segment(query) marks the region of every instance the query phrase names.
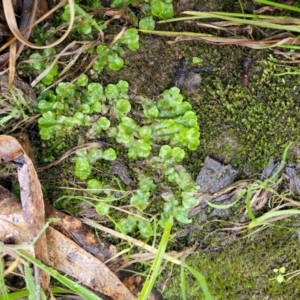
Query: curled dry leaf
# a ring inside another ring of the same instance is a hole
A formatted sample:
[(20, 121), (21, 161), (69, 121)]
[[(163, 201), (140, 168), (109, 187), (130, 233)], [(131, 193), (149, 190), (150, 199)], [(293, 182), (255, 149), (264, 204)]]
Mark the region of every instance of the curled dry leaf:
[[(20, 185), (21, 201), (25, 220), (28, 227), (30, 239), (33, 240), (41, 231), (45, 223), (44, 201), (40, 184), (34, 166), (32, 162), (16, 139), (10, 136), (0, 135), (0, 162), (5, 163), (3, 162), (15, 161), (18, 165), (18, 178)], [(34, 246), (35, 256), (46, 264), (48, 263), (46, 238), (45, 233), (42, 233)], [(40, 277), (41, 284), (47, 295), (49, 294), (50, 276), (41, 270), (35, 275)]]
[[(81, 220), (58, 211), (49, 204), (50, 203), (45, 202), (46, 216), (48, 218), (57, 218), (60, 220), (49, 225), (72, 240), (78, 245), (101, 261), (107, 265), (110, 270), (116, 274), (116, 275), (129, 290), (137, 297), (142, 288), (145, 280), (139, 275), (133, 277), (132, 272), (133, 267), (132, 263), (128, 262), (124, 255), (118, 255), (117, 247), (103, 240), (100, 240), (98, 236), (85, 224)], [(162, 299), (160, 295), (157, 291), (153, 290), (149, 297), (149, 300), (158, 300)], [(123, 269), (126, 264), (126, 267), (123, 271)], [(121, 272), (117, 270), (122, 269)], [(65, 270), (63, 271), (70, 274)]]
[(15, 75), (16, 64), (17, 56), (17, 44), (18, 43), (14, 42), (10, 45), (9, 58), (9, 80), (7, 88), (7, 90), (10, 90), (12, 88)]

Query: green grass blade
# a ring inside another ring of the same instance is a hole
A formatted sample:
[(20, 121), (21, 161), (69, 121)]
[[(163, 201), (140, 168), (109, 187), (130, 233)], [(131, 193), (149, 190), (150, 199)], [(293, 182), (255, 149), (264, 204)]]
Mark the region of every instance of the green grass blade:
[(293, 72), (286, 72), (274, 74), (274, 76), (278, 76), (293, 75), (300, 75), (300, 71), (297, 71)]
[(205, 300), (214, 300), (213, 296), (210, 294), (209, 289), (204, 276), (193, 268), (188, 265), (184, 263), (183, 262), (182, 266), (189, 270), (195, 277), (200, 285), (203, 291), (205, 298)]
[[(230, 21), (239, 24), (251, 25), (255, 26), (268, 28), (285, 30), (289, 31), (300, 32), (300, 28), (297, 26), (299, 24), (299, 20), (295, 18), (279, 17), (273, 18), (275, 17), (265, 16), (251, 15), (245, 14), (245, 15), (238, 13), (215, 12), (205, 12), (187, 11), (183, 13), (193, 16), (197, 16), (200, 18), (209, 18), (220, 19)], [(298, 21), (297, 25), (286, 25), (282, 24), (284, 20), (288, 20)], [(260, 19), (269, 18), (269, 21), (262, 20)], [(283, 20), (278, 24), (278, 20)], [(245, 19), (245, 17), (252, 18), (250, 19)], [(239, 17), (236, 16), (241, 16)]]
[(7, 293), (5, 281), (4, 276), (4, 267), (3, 262), (4, 262), (1, 256), (0, 259), (0, 289), (2, 296), (1, 298), (4, 300), (9, 300), (8, 293)]
[(299, 27), (295, 25), (291, 25), (275, 24), (270, 22), (260, 21), (245, 19), (237, 18), (233, 17), (229, 17), (222, 13), (217, 12), (213, 14), (211, 14), (213, 18), (221, 18), (221, 19), (234, 22), (247, 25), (251, 25), (261, 27), (274, 29), (278, 29), (282, 30), (291, 31), (300, 32), (300, 28)]
[(251, 208), (251, 200), (253, 192), (253, 189), (249, 188), (247, 191), (246, 206), (246, 208), (248, 215), (252, 221), (255, 221), (255, 216)]
[(40, 299), (43, 300), (47, 300), (46, 294), (45, 293), (43, 289), (40, 289)]
[[(29, 291), (27, 290), (20, 290), (22, 291), (15, 292), (8, 294), (8, 298), (9, 300), (23, 298), (28, 297), (29, 293)], [(5, 298), (2, 296), (0, 296), (0, 300), (4, 300)]]
[(281, 3), (277, 3), (272, 1), (264, 0), (255, 0), (253, 1), (259, 3), (264, 4), (270, 6), (276, 7), (287, 10), (294, 11), (299, 13), (300, 12), (300, 8), (295, 6), (282, 4)]
[(102, 29), (101, 28), (95, 20), (86, 12), (82, 9), (79, 5), (75, 4), (75, 8), (78, 13), (83, 15), (86, 20), (100, 32), (102, 32)]
[[(245, 14), (233, 12), (227, 12), (217, 11), (209, 12), (189, 11), (184, 11), (183, 14), (193, 16), (193, 18), (206, 19), (214, 18), (218, 18), (218, 16), (222, 16), (236, 18), (244, 18), (256, 20), (272, 20), (276, 21), (281, 20), (291, 20), (295, 22), (299, 23), (299, 19), (297, 18), (290, 17), (284, 16), (277, 16), (262, 14), (263, 15), (251, 14)], [(170, 20), (176, 20), (179, 18), (173, 18), (175, 19), (171, 19), (159, 21), (159, 23), (165, 23)]]
[(183, 266), (181, 266), (181, 274), (180, 272), (181, 282), (180, 284), (181, 288), (181, 294), (182, 300), (187, 300), (187, 296), (186, 283), (186, 278), (185, 271)]
[(36, 293), (39, 293), (39, 291), (36, 291), (36, 287), (34, 278), (31, 272), (31, 270), (28, 264), (24, 264), (25, 279), (26, 283), (26, 287), (28, 291), (28, 300), (35, 300), (37, 296), (36, 297)]
[(270, 212), (266, 213), (260, 217), (257, 218), (248, 225), (248, 227), (249, 229), (255, 227), (265, 225), (268, 223), (270, 223), (271, 219), (277, 218), (280, 217), (284, 218), (290, 216), (297, 214), (300, 214), (300, 210), (296, 210), (291, 209), (287, 210), (282, 210)]
[(142, 290), (140, 296), (139, 294), (138, 300), (147, 300), (151, 292), (156, 280), (160, 270), (161, 262), (162, 262), (169, 239), (173, 223), (173, 219), (174, 218), (170, 217), (166, 224), (158, 249), (157, 253), (154, 260), (150, 270), (150, 273), (147, 280), (145, 282)]
[(238, 0), (239, 2), (240, 7), (243, 15), (244, 15), (244, 8), (241, 0)]
[(161, 20), (157, 22), (160, 23), (167, 23), (177, 21), (181, 21), (197, 19), (201, 19), (216, 18), (216, 16), (211, 15), (214, 14), (220, 14), (224, 16), (233, 17), (245, 18), (258, 20), (265, 19), (268, 21), (268, 19), (270, 20), (285, 20), (287, 19), (292, 20), (295, 22), (300, 21), (298, 20), (300, 19), (283, 16), (276, 16), (276, 19), (271, 15), (266, 15), (246, 14), (241, 13), (221, 12), (204, 12), (190, 11), (186, 11), (182, 13), (190, 15), (189, 17), (183, 17), (173, 18), (165, 20)]
[[(285, 149), (283, 155), (282, 154), (282, 159), (278, 168), (274, 174), (269, 178), (268, 178), (261, 182), (253, 184), (252, 187), (249, 188), (247, 192), (246, 206), (247, 212), (249, 216), (252, 221), (250, 224), (256, 224), (257, 220), (251, 208), (251, 200), (253, 192), (254, 192), (260, 189), (264, 189), (267, 190), (269, 184), (274, 184), (278, 176), (284, 167), (286, 163), (286, 159), (288, 151), (290, 148), (292, 143), (289, 143)], [(252, 226), (251, 228), (256, 226), (250, 225)]]
[(268, 179), (264, 182), (269, 183), (274, 183), (274, 182), (284, 167), (286, 163), (286, 160), (287, 154), (292, 144), (291, 141), (286, 148), (285, 148), (280, 165), (279, 166), (275, 173)]
[[(255, 20), (258, 22), (262, 21), (261, 20), (269, 22), (274, 22), (275, 24), (282, 23), (283, 21), (287, 22), (288, 21), (292, 23), (290, 24), (299, 24), (300, 20), (297, 18), (290, 17), (284, 16), (278, 16), (266, 15), (246, 14), (237, 13), (225, 12), (212, 12), (210, 13), (202, 12), (203, 15), (208, 14), (212, 14), (230, 17), (242, 18), (242, 17)], [(184, 12), (186, 13), (190, 13), (193, 15), (197, 15), (198, 12), (195, 13), (191, 11), (189, 12)]]
[(74, 282), (70, 279), (65, 276), (60, 274), (55, 269), (46, 266), (23, 250), (15, 250), (15, 252), (25, 259), (29, 261), (35, 265), (39, 268), (46, 272), (54, 278), (56, 279), (71, 290), (75, 292), (76, 294), (81, 296), (86, 299), (93, 300), (102, 300), (102, 299), (90, 291), (85, 288)]
[[(16, 292), (10, 293), (8, 295), (8, 299), (10, 300), (22, 298), (28, 297), (29, 293), (30, 292), (26, 289), (27, 290), (21, 290)], [(69, 294), (73, 293), (73, 292), (60, 288), (56, 287), (52, 287), (51, 290), (53, 294)], [(0, 300), (4, 300), (3, 296), (0, 296)]]

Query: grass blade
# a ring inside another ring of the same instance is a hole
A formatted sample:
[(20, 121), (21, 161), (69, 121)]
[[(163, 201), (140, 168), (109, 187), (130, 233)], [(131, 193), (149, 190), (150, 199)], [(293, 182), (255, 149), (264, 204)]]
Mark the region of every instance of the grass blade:
[[(25, 290), (21, 290), (16, 292), (10, 293), (8, 295), (8, 299), (10, 300), (22, 298), (26, 298), (26, 300), (29, 295), (29, 291), (27, 289)], [(53, 294), (69, 294), (74, 293), (66, 290), (61, 288), (56, 287), (52, 287), (51, 290)], [(0, 300), (4, 300), (3, 296), (0, 296)]]
[(74, 282), (70, 279), (65, 276), (60, 274), (54, 269), (46, 266), (23, 250), (15, 250), (16, 253), (25, 259), (29, 261), (35, 265), (39, 268), (46, 272), (54, 278), (56, 279), (71, 290), (75, 292), (76, 294), (81, 296), (86, 299), (93, 300), (102, 300), (102, 299), (90, 291), (83, 287), (79, 284)]
[(299, 13), (300, 11), (299, 7), (294, 6), (290, 5), (280, 4), (282, 3), (277, 3), (272, 1), (264, 0), (254, 0), (254, 2), (255, 2), (267, 5), (274, 7), (276, 7), (287, 10), (294, 11)]
[(148, 278), (144, 284), (143, 288), (139, 297), (138, 296), (138, 300), (147, 300), (149, 296), (157, 278), (163, 258), (169, 239), (169, 238), (173, 223), (173, 219), (174, 218), (170, 217), (165, 226), (162, 238), (159, 245), (157, 254), (156, 255), (150, 270), (150, 273)]
[(268, 179), (263, 182), (267, 183), (265, 185), (269, 183), (274, 183), (274, 182), (282, 170), (286, 163), (286, 159), (288, 151), (290, 148), (292, 144), (291, 141), (285, 149), (283, 154), (282, 159), (278, 168), (274, 174)]
[(8, 294), (6, 288), (4, 276), (4, 266), (2, 257), (0, 257), (0, 289), (2, 296), (1, 298), (4, 300), (9, 300)]
[(181, 280), (181, 284), (180, 282), (181, 290), (181, 294), (182, 300), (187, 300), (187, 295), (186, 284), (186, 280), (185, 271), (183, 266), (181, 266), (181, 274), (180, 272)]
[(29, 265), (25, 264), (24, 265), (25, 279), (26, 283), (26, 287), (29, 293), (28, 296), (28, 300), (34, 300), (37, 298), (35, 294), (40, 292), (35, 289), (39, 287), (36, 287), (35, 285), (35, 281), (31, 272)]
[(248, 226), (249, 229), (252, 228), (259, 226), (266, 225), (267, 223), (291, 216), (296, 214), (300, 214), (300, 210), (297, 210), (290, 209), (286, 210), (273, 211), (266, 213), (260, 217), (257, 218), (251, 222)]
[[(259, 16), (256, 16), (256, 20), (244, 19), (233, 16), (236, 14), (219, 12), (206, 13), (202, 12), (186, 11), (185, 14), (188, 14), (194, 16), (199, 16), (199, 18), (203, 17), (210, 18), (217, 18), (233, 22), (240, 24), (250, 25), (267, 28), (284, 30), (289, 31), (300, 32), (300, 28), (298, 26), (294, 25), (287, 25), (279, 24), (275, 23), (279, 18), (276, 19), (272, 18), (273, 22), (268, 21), (270, 22), (262, 21), (260, 20)], [(252, 15), (252, 19), (254, 15)]]
[(233, 202), (228, 204), (215, 204), (207, 200), (205, 200), (208, 205), (214, 208), (219, 209), (227, 209), (233, 206), (239, 201), (243, 198), (247, 191), (247, 189), (242, 189), (242, 190)]
[(203, 275), (197, 271), (195, 269), (184, 263), (183, 262), (182, 266), (189, 270), (195, 277), (202, 288), (205, 298), (205, 300), (214, 300), (213, 296), (210, 294), (209, 289), (207, 285), (206, 281)]

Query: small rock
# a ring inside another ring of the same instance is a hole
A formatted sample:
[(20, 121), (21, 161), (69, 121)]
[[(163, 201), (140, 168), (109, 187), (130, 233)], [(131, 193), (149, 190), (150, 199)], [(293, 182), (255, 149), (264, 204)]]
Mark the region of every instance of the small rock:
[(224, 165), (210, 157), (206, 157), (204, 164), (198, 176), (197, 177), (196, 181), (200, 188), (201, 193), (209, 193), (213, 194), (226, 186), (230, 184), (234, 181), (238, 174), (238, 170), (237, 170), (230, 165)]
[(264, 169), (262, 173), (261, 180), (265, 180), (266, 178), (270, 178), (278, 169), (280, 165), (281, 162), (280, 161), (276, 161), (272, 159), (269, 162), (268, 166)]
[(290, 166), (286, 166), (284, 170), (284, 173), (288, 176), (289, 182), (289, 189), (296, 195), (300, 195), (300, 180), (299, 176), (300, 164), (296, 164), (298, 165)]

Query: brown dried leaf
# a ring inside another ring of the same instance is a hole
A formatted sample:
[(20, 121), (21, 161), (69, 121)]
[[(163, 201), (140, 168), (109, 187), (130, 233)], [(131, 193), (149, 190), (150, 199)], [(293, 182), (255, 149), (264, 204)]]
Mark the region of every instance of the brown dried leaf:
[[(115, 274), (113, 274), (107, 266), (97, 258), (88, 253), (78, 245), (53, 228), (47, 228), (47, 239), (49, 260), (47, 264), (71, 276), (94, 290), (99, 292), (114, 299), (126, 299), (130, 300), (136, 299), (121, 282)], [(0, 186), (0, 227), (1, 225), (0, 238), (1, 242), (20, 244), (29, 241), (29, 231), (23, 214), (21, 205), (17, 198), (5, 189)], [(49, 217), (59, 217), (59, 213), (54, 208), (51, 212), (56, 212), (54, 215), (49, 213)], [(71, 217), (73, 223), (77, 223), (81, 221)], [(65, 223), (67, 228), (71, 228), (71, 226)]]
[(9, 137), (11, 136), (0, 135), (0, 161), (1, 163), (5, 163), (13, 160), (23, 155), (24, 153), (24, 151), (16, 139)]
[[(33, 240), (41, 231), (45, 223), (45, 217), (44, 202), (41, 187), (34, 167), (32, 162), (16, 139), (10, 136), (0, 135), (0, 162), (7, 162), (12, 160), (18, 163), (18, 177), (20, 186), (22, 206), (25, 220), (28, 227), (31, 240)], [(34, 246), (35, 256), (46, 264), (48, 263), (46, 238), (45, 233), (42, 233)], [(41, 284), (46, 293), (49, 294), (50, 276), (41, 270), (39, 270)]]
[(51, 227), (47, 229), (47, 236), (49, 248), (49, 257), (51, 266), (58, 270), (68, 274), (94, 290), (98, 291), (110, 297), (115, 300), (123, 300), (125, 299), (132, 300), (136, 299), (123, 284), (116, 275), (111, 272), (105, 264), (81, 248), (75, 243)]
[(117, 254), (117, 250), (115, 246), (105, 241), (101, 240), (93, 233), (89, 227), (78, 219), (74, 217), (70, 216), (58, 211), (49, 204), (50, 203), (45, 202), (45, 209), (47, 218), (59, 218), (60, 220), (56, 222), (51, 223), (51, 226), (67, 237), (73, 240), (84, 249), (88, 252), (92, 254), (96, 257), (101, 261), (104, 262), (110, 259)]
[[(143, 279), (137, 275), (132, 278), (132, 274), (125, 271), (118, 272), (116, 276), (111, 272), (111, 268), (116, 269), (126, 262), (121, 257), (117, 259), (112, 257), (116, 256), (116, 248), (107, 242), (98, 239), (96, 235), (84, 224), (79, 220), (69, 216), (56, 210), (49, 204), (45, 203), (47, 218), (61, 218), (60, 221), (49, 224), (52, 228), (47, 230), (47, 239), (49, 259), (49, 265), (71, 276), (80, 281), (80, 280), (91, 288), (97, 290), (102, 294), (108, 290), (113, 291), (117, 291), (117, 294), (111, 295), (111, 299), (122, 299), (120, 292), (120, 280), (133, 294), (137, 296), (143, 285)], [(0, 229), (0, 241), (10, 244), (21, 244), (29, 241), (29, 232), (23, 214), (21, 205), (18, 199), (8, 191), (0, 186)], [(154, 290), (148, 298), (152, 300), (159, 300), (163, 298)], [(95, 274), (90, 268), (90, 261), (97, 269)], [(113, 258), (109, 263), (109, 269), (103, 263), (107, 260)], [(103, 271), (105, 274), (112, 273), (108, 277), (102, 278)], [(75, 243), (63, 235), (66, 235), (76, 241)], [(80, 253), (77, 260), (74, 253)], [(93, 261), (90, 255), (87, 251), (94, 255)], [(122, 298), (125, 299), (136, 299), (129, 294), (131, 298)], [(93, 275), (93, 281), (89, 276)], [(98, 289), (104, 286), (104, 290)], [(127, 292), (127, 288), (121, 288)], [(97, 263), (100, 259), (102, 264)], [(114, 279), (112, 282), (106, 281)], [(119, 279), (115, 280), (117, 275)], [(127, 297), (124, 293), (123, 297)], [(86, 237), (83, 236), (86, 232)], [(80, 272), (80, 277), (77, 276)], [(73, 258), (74, 260), (70, 263)]]
[(21, 244), (29, 241), (29, 234), (23, 214), (21, 205), (17, 197), (1, 186), (0, 187), (0, 229), (1, 227), (0, 234), (0, 241), (9, 244)]

